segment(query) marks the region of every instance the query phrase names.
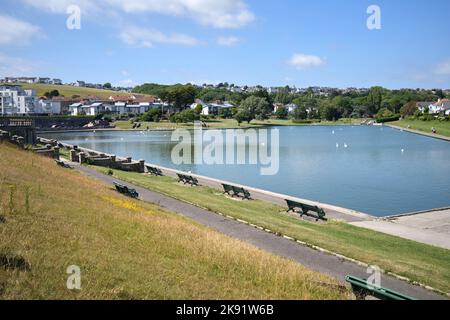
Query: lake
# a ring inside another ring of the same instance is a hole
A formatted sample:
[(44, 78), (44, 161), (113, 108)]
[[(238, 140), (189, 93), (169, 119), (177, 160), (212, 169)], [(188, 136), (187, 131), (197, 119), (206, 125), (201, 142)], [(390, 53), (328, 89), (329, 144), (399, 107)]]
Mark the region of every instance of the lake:
[(294, 126), (290, 127), (278, 127), (280, 140), (280, 168), (277, 174), (272, 176), (261, 176), (259, 165), (174, 165), (171, 160), (171, 150), (178, 142), (171, 142), (171, 131), (106, 131), (39, 134), (39, 136), (56, 139), (71, 144), (120, 156), (131, 156), (135, 159), (144, 159), (150, 163), (224, 180), (253, 187), (352, 209), (376, 216), (385, 216), (416, 211), (450, 206), (450, 143), (386, 127), (350, 126)]

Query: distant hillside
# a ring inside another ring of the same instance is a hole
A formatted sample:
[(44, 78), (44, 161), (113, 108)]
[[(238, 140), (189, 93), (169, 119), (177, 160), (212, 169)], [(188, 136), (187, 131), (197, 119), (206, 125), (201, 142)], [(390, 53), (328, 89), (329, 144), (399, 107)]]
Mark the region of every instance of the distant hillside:
[(106, 99), (113, 95), (127, 96), (131, 94), (109, 90), (96, 89), (92, 88), (77, 87), (65, 85), (59, 85), (37, 84), (19, 84), (25, 89), (31, 89), (36, 90), (38, 96), (42, 96), (47, 92), (54, 90), (58, 90), (59, 94), (67, 97), (71, 97), (77, 95), (81, 97), (94, 96), (104, 99)]

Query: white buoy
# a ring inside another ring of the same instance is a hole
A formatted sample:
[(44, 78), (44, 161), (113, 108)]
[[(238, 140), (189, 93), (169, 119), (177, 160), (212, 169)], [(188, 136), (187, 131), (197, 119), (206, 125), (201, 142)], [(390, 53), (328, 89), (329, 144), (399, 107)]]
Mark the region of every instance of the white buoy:
[(332, 132), (333, 136), (335, 133), (334, 129)]
[(124, 138), (120, 138), (121, 141), (124, 141)]
[(339, 144), (337, 142), (336, 144), (336, 148), (339, 148)]
[(344, 144), (344, 148), (348, 148), (348, 146), (345, 142)]
[(404, 153), (406, 151), (403, 149), (401, 149), (401, 152)]

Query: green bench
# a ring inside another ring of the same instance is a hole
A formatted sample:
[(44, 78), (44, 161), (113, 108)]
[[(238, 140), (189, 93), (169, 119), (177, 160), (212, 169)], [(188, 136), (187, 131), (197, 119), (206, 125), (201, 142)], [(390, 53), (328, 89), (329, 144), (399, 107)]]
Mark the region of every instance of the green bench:
[(177, 172), (178, 180), (178, 182), (183, 182), (183, 184), (188, 184), (192, 186), (198, 186), (199, 184), (198, 180), (194, 177), (182, 174), (178, 174)]
[(363, 279), (348, 275), (345, 277), (346, 282), (351, 283), (352, 289), (358, 300), (364, 300), (366, 296), (372, 296), (378, 299), (383, 300), (416, 300), (416, 299), (386, 288), (374, 286), (368, 283), (366, 279)]
[(251, 195), (249, 191), (241, 187), (238, 187), (226, 184), (222, 184), (224, 190), (224, 194), (227, 194), (232, 196), (233, 197), (235, 196), (245, 198), (243, 199), (251, 200)]
[[(316, 221), (321, 220), (327, 220), (325, 211), (321, 208), (314, 206), (294, 201), (286, 199), (284, 200), (286, 201), (288, 208), (288, 212), (300, 213), (300, 216), (306, 215), (312, 217), (316, 219)], [(315, 212), (315, 214), (311, 214), (310, 212)], [(299, 210), (301, 211), (296, 211)]]
[(123, 194), (132, 198), (138, 198), (139, 196), (138, 192), (134, 189), (129, 188), (126, 186), (116, 182), (114, 182), (114, 185), (116, 189), (119, 193)]
[(163, 175), (162, 171), (158, 168), (149, 166), (147, 166), (147, 169), (150, 174), (156, 176), (163, 176)]

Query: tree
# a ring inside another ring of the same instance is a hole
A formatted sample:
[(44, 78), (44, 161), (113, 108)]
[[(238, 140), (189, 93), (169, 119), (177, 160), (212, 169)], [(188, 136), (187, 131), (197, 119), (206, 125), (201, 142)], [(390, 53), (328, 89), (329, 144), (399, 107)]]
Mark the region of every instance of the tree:
[(324, 100), (323, 102), (322, 100), (320, 107), (319, 106), (319, 111), (321, 119), (324, 119), (330, 121), (334, 121), (338, 120), (341, 116), (341, 114), (338, 109), (332, 102), (328, 100)]
[(385, 118), (389, 118), (394, 116), (395, 114), (393, 112), (386, 108), (381, 108), (383, 109), (380, 109), (376, 116), (378, 119)]
[(196, 111), (191, 109), (188, 109), (184, 110), (171, 116), (170, 121), (176, 123), (188, 123), (193, 122), (200, 119), (200, 116), (195, 112)]
[(235, 119), (239, 124), (245, 121), (249, 123), (254, 119), (254, 117), (251, 113), (249, 109), (245, 108), (246, 109), (242, 109), (237, 112), (234, 117)]
[(308, 114), (305, 106), (303, 105), (301, 105), (296, 108), (293, 113), (293, 116), (295, 120), (303, 120), (307, 119)]
[(381, 107), (381, 105), (383, 98), (383, 93), (384, 89), (381, 87), (372, 87), (369, 91), (367, 98), (368, 111), (371, 115), (375, 115)]
[(400, 109), (400, 113), (403, 117), (410, 116), (414, 115), (417, 110), (417, 105), (415, 101), (411, 101), (407, 103)]
[(276, 117), (279, 119), (286, 119), (288, 116), (288, 111), (286, 107), (282, 106), (278, 107), (275, 113)]
[(194, 110), (199, 116), (202, 112), (203, 110), (203, 105), (201, 104), (197, 104), (197, 105)]
[(265, 98), (254, 96), (250, 96), (242, 102), (241, 107), (242, 110), (245, 110), (245, 114), (252, 118), (247, 122), (249, 122), (255, 118), (259, 120), (264, 120), (268, 118), (272, 111), (272, 108)]
[(44, 95), (46, 97), (50, 99), (54, 97), (60, 96), (60, 94), (58, 90), (53, 90), (49, 92), (45, 92)]
[(168, 100), (170, 104), (172, 102), (176, 108), (181, 109), (182, 109), (188, 104), (190, 104), (194, 102), (196, 94), (197, 93), (195, 88), (191, 85), (178, 85), (171, 87), (168, 91), (167, 96), (167, 100)]
[(107, 89), (111, 89), (112, 87), (111, 83), (108, 82), (104, 84), (103, 87), (103, 88)]
[(155, 122), (159, 122), (161, 115), (162, 114), (160, 109), (158, 108), (153, 108), (146, 112), (140, 117), (141, 121), (146, 121), (150, 122), (154, 121)]

